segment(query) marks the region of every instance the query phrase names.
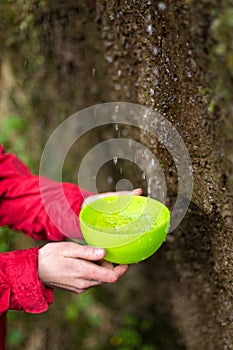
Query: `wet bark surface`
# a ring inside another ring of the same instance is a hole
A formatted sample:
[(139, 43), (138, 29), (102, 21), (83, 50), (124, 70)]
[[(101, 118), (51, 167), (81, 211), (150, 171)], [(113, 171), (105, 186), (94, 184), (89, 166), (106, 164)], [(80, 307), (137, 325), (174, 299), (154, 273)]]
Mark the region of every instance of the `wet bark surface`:
[[(191, 206), (183, 222), (168, 238), (167, 246), (161, 255), (144, 264), (145, 269), (154, 269), (151, 277), (156, 287), (151, 287), (150, 282), (146, 289), (153, 300), (153, 292), (163, 313), (166, 309), (166, 316), (182, 336), (187, 349), (233, 349), (232, 290), (232, 207), (230, 179), (230, 151), (232, 128), (229, 124), (232, 119), (231, 100), (226, 101), (218, 100), (211, 109), (216, 96), (216, 82), (222, 74), (212, 63), (216, 43), (213, 36), (212, 27), (216, 14), (224, 8), (224, 3), (206, 1), (196, 4), (184, 1), (165, 2), (143, 1), (122, 2), (110, 1), (98, 6), (100, 20), (102, 27), (102, 36), (117, 100), (130, 101), (150, 107), (158, 111), (174, 124), (184, 141), (191, 156), (194, 174), (194, 187)], [(177, 177), (174, 167), (152, 138), (142, 135), (141, 139), (163, 162), (171, 198), (176, 194), (175, 185)], [(173, 261), (170, 265), (161, 263), (160, 259), (164, 260), (167, 253)], [(168, 274), (167, 269), (173, 271)], [(228, 88), (233, 89), (229, 83)]]

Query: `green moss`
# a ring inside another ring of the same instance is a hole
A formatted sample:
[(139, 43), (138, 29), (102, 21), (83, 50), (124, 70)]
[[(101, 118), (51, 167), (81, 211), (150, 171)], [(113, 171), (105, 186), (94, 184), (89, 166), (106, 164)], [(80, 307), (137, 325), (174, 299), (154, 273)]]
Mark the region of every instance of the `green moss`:
[(212, 63), (212, 71), (216, 74), (217, 78), (215, 83), (216, 89), (215, 88), (218, 99), (221, 98), (228, 101), (232, 97), (233, 89), (231, 80), (233, 77), (233, 35), (232, 37), (233, 29), (233, 10), (232, 6), (224, 8), (212, 22), (211, 29), (212, 37), (214, 41), (212, 46), (212, 50), (210, 54), (210, 60)]

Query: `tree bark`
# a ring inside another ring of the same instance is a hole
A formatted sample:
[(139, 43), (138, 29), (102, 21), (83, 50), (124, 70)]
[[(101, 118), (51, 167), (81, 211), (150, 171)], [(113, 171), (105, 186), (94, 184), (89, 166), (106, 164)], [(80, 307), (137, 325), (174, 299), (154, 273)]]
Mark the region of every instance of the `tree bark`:
[[(233, 243), (232, 228), (232, 117), (232, 68), (229, 56), (233, 49), (228, 37), (223, 34), (232, 30), (229, 18), (233, 18), (228, 2), (202, 1), (197, 4), (191, 1), (138, 1), (122, 2), (114, 1), (99, 2), (98, 9), (102, 25), (102, 36), (105, 49), (105, 56), (109, 63), (109, 71), (115, 90), (114, 94), (117, 100), (135, 102), (152, 108), (160, 113), (173, 123), (185, 142), (192, 160), (194, 175), (194, 188), (190, 208), (183, 222), (169, 237), (165, 248), (156, 256), (143, 265), (143, 271), (154, 279), (146, 284), (147, 291), (153, 287), (154, 302), (159, 310), (174, 326), (180, 333), (187, 350), (202, 349), (233, 349), (232, 264)], [(174, 186), (177, 181), (177, 175), (173, 165), (151, 137), (141, 135), (141, 141), (161, 159), (164, 164), (170, 199), (177, 194)], [(221, 44), (227, 49), (221, 54), (218, 49)], [(154, 267), (153, 273), (147, 271)], [(171, 261), (165, 261), (169, 255)]]

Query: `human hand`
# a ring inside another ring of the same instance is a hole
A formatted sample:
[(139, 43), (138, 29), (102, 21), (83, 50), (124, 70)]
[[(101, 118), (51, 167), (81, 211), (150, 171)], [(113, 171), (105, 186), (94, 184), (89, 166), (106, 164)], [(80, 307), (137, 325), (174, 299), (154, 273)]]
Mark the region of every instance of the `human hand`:
[(128, 267), (127, 265), (119, 265), (115, 267), (110, 263), (103, 260), (106, 253), (104, 249), (88, 246), (84, 246), (71, 242), (60, 242), (58, 243), (49, 243), (39, 249), (38, 264), (38, 271), (39, 277), (44, 284), (50, 287), (60, 288), (69, 291), (77, 293), (82, 293), (91, 287), (105, 283), (114, 283), (127, 271)]

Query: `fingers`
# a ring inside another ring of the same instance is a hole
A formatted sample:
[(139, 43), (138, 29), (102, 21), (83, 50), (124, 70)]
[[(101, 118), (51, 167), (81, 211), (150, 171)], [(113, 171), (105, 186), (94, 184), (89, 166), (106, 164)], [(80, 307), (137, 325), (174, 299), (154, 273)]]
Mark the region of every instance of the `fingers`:
[(99, 276), (103, 284), (104, 283), (114, 283), (118, 281), (126, 272), (128, 269), (128, 265), (119, 265), (113, 268), (114, 269), (109, 268), (110, 266), (111, 264), (112, 268), (114, 266), (110, 263), (108, 263), (109, 265), (102, 266), (102, 268), (101, 275), (104, 277)]
[(71, 242), (65, 242), (59, 244), (65, 246), (64, 253), (64, 257), (69, 258), (81, 259), (77, 262), (80, 266), (81, 261), (87, 265), (83, 269), (86, 275), (88, 272), (88, 278), (92, 280), (98, 280), (104, 283), (111, 283), (120, 278), (128, 269), (128, 265), (119, 265), (115, 267), (110, 262), (104, 261), (99, 265), (97, 264), (93, 264), (92, 261), (96, 261), (97, 262), (103, 260), (106, 253), (105, 249), (89, 246), (84, 246)]
[[(99, 279), (100, 277), (101, 279), (95, 280), (88, 280), (84, 278), (82, 279), (79, 278), (77, 290), (79, 290), (78, 292), (82, 291), (82, 292), (92, 287), (103, 284), (104, 283), (113, 283), (117, 282), (119, 278), (123, 276), (128, 269), (128, 265), (120, 265), (114, 268), (112, 264), (106, 261), (102, 264), (106, 265), (103, 267), (107, 268), (108, 271), (105, 271), (105, 275), (102, 275), (102, 279), (99, 273), (99, 270), (95, 275), (95, 279), (99, 274)], [(109, 273), (109, 268), (110, 270), (111, 268), (111, 273)]]
[(38, 259), (38, 273), (39, 277), (44, 284), (51, 287), (61, 288), (67, 290), (77, 293), (80, 293), (94, 286), (105, 283), (115, 283), (127, 271), (128, 267), (127, 265), (123, 265), (115, 266), (109, 262), (103, 260), (106, 253), (104, 249), (88, 246), (82, 246), (72, 242), (61, 242), (57, 243), (49, 243), (47, 244), (39, 250)]
[(64, 255), (64, 257), (77, 258), (92, 261), (97, 261), (103, 259), (106, 253), (105, 249), (89, 246), (76, 244), (76, 243), (69, 242), (65, 242)]
[(135, 189), (131, 192), (135, 195), (142, 195), (143, 191), (142, 192), (142, 188), (138, 188), (136, 189)]
[(103, 259), (106, 253), (105, 249), (88, 246), (84, 246), (71, 242), (64, 242), (63, 245), (65, 245), (64, 253), (64, 257), (74, 259), (78, 259), (76, 262), (78, 266), (78, 271), (82, 270), (85, 275), (78, 277), (84, 278), (84, 277), (90, 280), (100, 281), (102, 283), (114, 283), (127, 271), (128, 267), (127, 265), (120, 265), (115, 267), (110, 263), (105, 261), (100, 265), (91, 263), (94, 261), (98, 262)]
[(121, 265), (114, 267), (111, 263), (105, 262), (100, 265), (94, 263), (90, 261), (78, 260), (77, 260), (73, 262), (73, 264), (77, 264), (77, 273), (74, 277), (78, 279), (84, 279), (88, 281), (93, 281), (98, 283), (96, 284), (109, 283), (113, 283), (115, 282), (127, 271), (128, 267), (127, 265)]
[(99, 266), (99, 268), (98, 273), (96, 270), (96, 276), (98, 276), (98, 280), (101, 281), (103, 282), (101, 283), (114, 283), (119, 280), (119, 278), (123, 276), (126, 272), (128, 269), (128, 265), (119, 265), (115, 267), (110, 263), (105, 261), (102, 266)]
[(99, 265), (100, 265), (109, 269), (113, 270), (114, 269), (114, 265), (111, 263), (107, 261), (103, 260), (104, 261), (101, 261)]

